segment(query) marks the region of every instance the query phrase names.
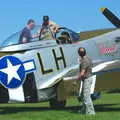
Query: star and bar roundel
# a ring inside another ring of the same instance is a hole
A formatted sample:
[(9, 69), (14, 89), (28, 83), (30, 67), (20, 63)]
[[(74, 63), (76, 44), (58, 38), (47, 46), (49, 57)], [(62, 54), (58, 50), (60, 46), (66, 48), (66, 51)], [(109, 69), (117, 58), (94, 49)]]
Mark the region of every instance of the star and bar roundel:
[(25, 61), (23, 62), (18, 58), (14, 56), (4, 56), (6, 57), (2, 57), (0, 60), (0, 83), (6, 88), (10, 89), (14, 89), (20, 87), (24, 82), (25, 76), (27, 72), (31, 72), (35, 70), (36, 70), (35, 63), (33, 59), (31, 60)]

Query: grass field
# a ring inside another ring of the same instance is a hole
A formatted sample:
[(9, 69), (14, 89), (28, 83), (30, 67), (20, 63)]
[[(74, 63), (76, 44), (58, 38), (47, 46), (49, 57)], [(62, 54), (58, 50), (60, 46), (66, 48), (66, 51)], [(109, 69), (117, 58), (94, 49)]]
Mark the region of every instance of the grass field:
[(45, 103), (27, 104), (0, 104), (0, 120), (120, 120), (120, 94), (103, 94), (100, 99), (94, 102), (96, 111), (96, 115), (92, 116), (83, 115), (79, 114), (76, 112), (79, 108), (80, 103), (75, 99), (77, 98), (72, 98), (68, 100), (67, 107), (64, 109), (57, 110), (53, 109), (50, 109), (47, 102)]

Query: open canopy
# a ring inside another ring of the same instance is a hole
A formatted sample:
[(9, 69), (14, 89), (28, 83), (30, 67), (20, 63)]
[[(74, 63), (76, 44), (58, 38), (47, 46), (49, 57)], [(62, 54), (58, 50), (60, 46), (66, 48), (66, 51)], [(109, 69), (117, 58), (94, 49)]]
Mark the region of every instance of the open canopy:
[[(63, 27), (61, 28), (59, 28), (56, 33), (53, 34), (51, 31), (48, 31), (47, 38), (44, 34), (40, 36), (42, 37), (41, 38), (37, 37), (39, 38), (31, 39), (30, 43), (31, 42), (41, 41), (48, 40), (58, 40), (59, 37), (60, 39), (60, 37), (63, 32), (67, 32), (69, 34), (71, 42), (76, 42), (80, 40), (80, 39), (77, 33), (73, 32), (73, 31)], [(13, 45), (19, 45), (20, 43), (19, 44), (19, 39), (21, 32), (20, 30), (19, 32), (17, 32), (10, 36), (2, 43), (0, 47), (5, 47)], [(31, 29), (31, 34), (38, 34), (40, 30), (41, 26), (36, 26), (32, 31)]]

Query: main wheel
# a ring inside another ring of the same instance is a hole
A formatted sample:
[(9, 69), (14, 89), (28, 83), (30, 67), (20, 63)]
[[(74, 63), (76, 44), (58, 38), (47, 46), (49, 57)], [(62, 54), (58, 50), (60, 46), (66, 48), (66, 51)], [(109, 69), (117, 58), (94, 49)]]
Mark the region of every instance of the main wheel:
[(66, 101), (57, 101), (57, 98), (54, 98), (50, 100), (49, 103), (51, 108), (56, 108), (57, 109), (61, 108), (65, 108), (66, 104)]

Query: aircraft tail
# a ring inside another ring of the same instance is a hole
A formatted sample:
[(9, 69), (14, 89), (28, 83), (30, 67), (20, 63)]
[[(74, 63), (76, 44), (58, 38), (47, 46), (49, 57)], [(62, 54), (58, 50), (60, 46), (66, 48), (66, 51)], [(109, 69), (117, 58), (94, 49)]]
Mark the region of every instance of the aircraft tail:
[(103, 14), (115, 27), (120, 28), (120, 19), (112, 13), (109, 9), (105, 8), (102, 8), (100, 9)]

